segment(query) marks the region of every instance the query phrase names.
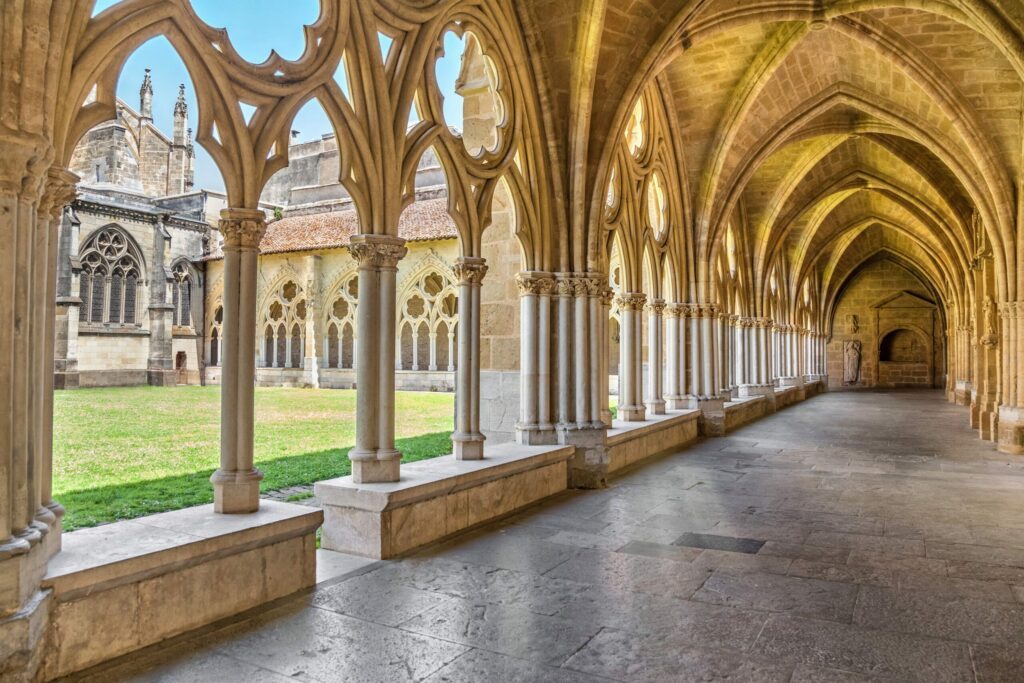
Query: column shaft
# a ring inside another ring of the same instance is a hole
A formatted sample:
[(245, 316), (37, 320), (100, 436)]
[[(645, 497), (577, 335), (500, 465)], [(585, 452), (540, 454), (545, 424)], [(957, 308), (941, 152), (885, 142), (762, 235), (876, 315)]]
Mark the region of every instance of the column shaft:
[[(356, 446), (349, 453), (355, 483), (391, 482), (399, 480), (401, 455), (394, 447), (394, 419), (396, 292), (397, 263), (407, 252), (402, 238), (379, 235), (365, 234), (354, 236), (350, 242), (349, 251), (359, 265), (357, 320), (359, 339), (356, 349), (357, 396), (356, 401)], [(459, 320), (459, 338), (470, 334)]]
[(224, 237), (224, 264), (223, 323), (225, 356), (223, 360), (221, 397), (221, 439), (220, 468), (210, 477), (214, 487), (214, 510), (219, 513), (249, 513), (259, 509), (259, 483), (263, 475), (253, 465), (254, 399), (256, 292), (258, 245), (265, 229), (265, 217), (261, 210), (227, 209), (222, 212), (219, 228)]
[(459, 336), (459, 357), (457, 373), (456, 430), (452, 437), (455, 457), (459, 460), (475, 460), (483, 458), (484, 437), (479, 431), (479, 391), (480, 361), (479, 352), (480, 286), (487, 269), (484, 259), (476, 257), (459, 257), (454, 269), (459, 285), (459, 322), (462, 332)]

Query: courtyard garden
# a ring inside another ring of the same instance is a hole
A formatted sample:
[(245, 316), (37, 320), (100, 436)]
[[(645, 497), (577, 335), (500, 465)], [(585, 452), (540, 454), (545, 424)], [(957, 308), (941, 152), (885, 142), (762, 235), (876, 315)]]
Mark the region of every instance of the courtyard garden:
[[(63, 525), (67, 530), (212, 502), (212, 490), (209, 479), (219, 462), (220, 387), (187, 386), (162, 388), (149, 386), (61, 391), (55, 393), (54, 428), (54, 498), (68, 509)], [(279, 388), (257, 388), (255, 396), (255, 462), (265, 475), (260, 490), (273, 491), (349, 474), (348, 450), (355, 444), (355, 391)], [(396, 398), (396, 438), (405, 463), (450, 453), (454, 396), (442, 393), (398, 392)]]

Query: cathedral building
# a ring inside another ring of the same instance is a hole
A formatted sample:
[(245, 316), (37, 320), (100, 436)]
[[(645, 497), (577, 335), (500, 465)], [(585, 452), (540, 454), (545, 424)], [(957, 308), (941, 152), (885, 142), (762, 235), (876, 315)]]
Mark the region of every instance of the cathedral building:
[(224, 202), (224, 195), (193, 189), (194, 148), (187, 122), (188, 107), (182, 85), (173, 110), (173, 135), (169, 137), (153, 123), (153, 82), (148, 68), (141, 85), (138, 110), (119, 100), (115, 119), (92, 128), (82, 139), (71, 158), (70, 168), (83, 179), (77, 198), (64, 213), (59, 231), (55, 387), (62, 388), (142, 384), (199, 383), (202, 353), (203, 275), (199, 260), (210, 237), (210, 220)]

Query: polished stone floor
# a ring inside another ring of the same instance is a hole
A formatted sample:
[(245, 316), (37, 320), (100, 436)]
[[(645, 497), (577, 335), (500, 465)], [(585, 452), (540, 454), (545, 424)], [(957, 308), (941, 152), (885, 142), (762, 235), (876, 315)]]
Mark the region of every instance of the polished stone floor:
[(256, 617), (95, 675), (97, 680), (194, 681), (464, 681), (468, 682), (641, 681), (1024, 681), (1024, 459), (999, 454), (968, 429), (966, 409), (949, 405), (938, 392), (891, 393), (831, 393), (810, 400), (723, 437), (642, 466), (602, 491), (569, 493), (549, 504), (403, 561), (375, 563)]

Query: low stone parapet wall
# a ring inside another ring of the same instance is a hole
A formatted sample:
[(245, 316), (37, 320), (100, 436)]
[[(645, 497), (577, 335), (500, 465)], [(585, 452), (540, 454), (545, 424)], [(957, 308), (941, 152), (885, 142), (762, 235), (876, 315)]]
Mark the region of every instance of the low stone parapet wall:
[(725, 404), (725, 420), (726, 432), (731, 431), (765, 416), (768, 411), (768, 399), (763, 396), (752, 396), (752, 397), (736, 399)]
[(609, 473), (614, 473), (632, 466), (646, 459), (673, 449), (680, 448), (697, 439), (698, 431), (699, 410), (687, 410), (685, 411), (668, 411), (663, 415), (647, 415), (644, 422), (627, 422), (616, 420), (608, 431), (607, 444), (609, 455)]
[(315, 532), (322, 522), (322, 511), (309, 507), (264, 500), (258, 513), (239, 515), (216, 515), (211, 504), (63, 534), (63, 550), (51, 560), (42, 588), (51, 590), (50, 643), (44, 664), (46, 679), (62, 677), (316, 585)]
[(402, 465), (400, 482), (355, 484), (350, 476), (319, 482), (314, 487), (315, 495), (323, 507), (325, 519), (321, 543), (323, 548), (381, 559), (394, 558), (484, 523), (503, 517), (565, 490), (568, 484), (568, 462), (576, 450), (570, 446), (524, 446), (510, 443), (486, 447), (484, 460), (457, 460), (451, 455)]

